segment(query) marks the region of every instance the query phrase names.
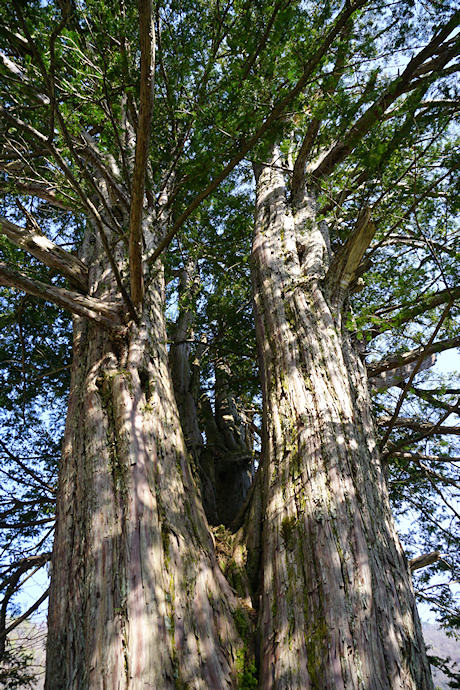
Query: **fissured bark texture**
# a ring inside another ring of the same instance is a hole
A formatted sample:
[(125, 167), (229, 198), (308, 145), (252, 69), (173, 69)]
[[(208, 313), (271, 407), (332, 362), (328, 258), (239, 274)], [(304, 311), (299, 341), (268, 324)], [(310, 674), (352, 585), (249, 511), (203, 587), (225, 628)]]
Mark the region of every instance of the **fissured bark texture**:
[(252, 259), (256, 324), (265, 398), (263, 457), (263, 565), (259, 619), (261, 646), (260, 688), (398, 690), (424, 690), (433, 688), (408, 568), (395, 529), (377, 448), (364, 368), (350, 344), (335, 297), (323, 293), (322, 283), (329, 261), (327, 228), (316, 222), (314, 195), (307, 192), (292, 205), (287, 202), (284, 178), (273, 157), (273, 165), (258, 168), (256, 226)]
[[(139, 324), (128, 327), (125, 338), (114, 342), (101, 330), (78, 317), (74, 324), (74, 356), (69, 407), (60, 471), (57, 512), (57, 527), (52, 564), (46, 685), (47, 689), (95, 689), (231, 688), (237, 684), (236, 658), (243, 645), (234, 622), (240, 606), (217, 564), (212, 540), (191, 474), (170, 378), (163, 306), (162, 272), (150, 287)], [(105, 299), (116, 294), (98, 242), (93, 239), (87, 243), (92, 292)]]

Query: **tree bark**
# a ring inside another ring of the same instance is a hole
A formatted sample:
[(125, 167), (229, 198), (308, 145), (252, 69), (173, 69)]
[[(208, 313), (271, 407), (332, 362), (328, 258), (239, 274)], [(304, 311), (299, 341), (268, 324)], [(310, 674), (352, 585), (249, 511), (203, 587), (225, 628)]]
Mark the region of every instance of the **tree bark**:
[[(239, 620), (239, 601), (226, 582), (215, 557), (213, 543), (191, 473), (170, 378), (163, 306), (163, 282), (160, 270), (156, 282), (151, 284), (138, 325), (132, 323), (124, 339), (115, 340), (88, 320), (76, 316), (74, 323), (74, 356), (70, 397), (59, 482), (56, 535), (52, 563), (46, 684), (47, 690), (114, 688), (231, 688), (237, 684), (236, 660), (243, 647), (235, 620)], [(90, 294), (108, 300), (117, 289), (98, 238), (86, 238), (83, 260), (89, 267)]]
[(369, 400), (365, 368), (352, 347), (342, 320), (342, 303), (328, 293), (331, 277), (324, 283), (330, 261), (327, 228), (317, 223), (314, 193), (307, 190), (289, 207), (283, 174), (276, 168), (276, 154), (269, 165), (258, 167), (256, 221), (252, 263), (256, 325), (265, 401), (262, 445), (263, 519), (261, 602), (259, 617), (261, 648), (260, 687), (316, 689), (433, 689), (407, 562), (397, 536), (389, 504), (387, 488), (379, 459)]

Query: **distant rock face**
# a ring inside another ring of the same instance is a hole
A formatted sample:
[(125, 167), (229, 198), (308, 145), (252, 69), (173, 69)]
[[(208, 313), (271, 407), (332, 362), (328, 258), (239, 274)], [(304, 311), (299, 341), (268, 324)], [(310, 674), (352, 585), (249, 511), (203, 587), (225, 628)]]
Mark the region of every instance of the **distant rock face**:
[[(451, 661), (450, 666), (452, 670), (460, 674), (460, 640), (447, 636), (445, 632), (434, 624), (426, 623), (422, 624), (424, 638), (426, 643), (429, 655), (444, 658), (450, 657)], [(435, 687), (441, 690), (450, 690), (448, 683), (448, 678), (446, 674), (436, 668), (432, 668)]]

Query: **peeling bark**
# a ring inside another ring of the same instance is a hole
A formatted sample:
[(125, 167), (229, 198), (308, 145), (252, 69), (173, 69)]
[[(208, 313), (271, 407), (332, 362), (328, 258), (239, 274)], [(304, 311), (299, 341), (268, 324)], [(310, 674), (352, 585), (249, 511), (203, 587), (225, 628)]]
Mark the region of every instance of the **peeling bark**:
[(326, 229), (316, 224), (314, 193), (306, 191), (293, 209), (288, 206), (283, 176), (273, 166), (260, 169), (257, 186), (256, 226), (252, 260), (256, 325), (265, 399), (262, 457), (263, 497), (263, 538), (260, 625), (261, 649), (260, 688), (273, 688), (433, 689), (407, 563), (396, 534), (371, 419), (365, 368), (353, 349), (342, 323), (340, 304), (330, 305), (321, 283), (328, 270), (329, 255)]

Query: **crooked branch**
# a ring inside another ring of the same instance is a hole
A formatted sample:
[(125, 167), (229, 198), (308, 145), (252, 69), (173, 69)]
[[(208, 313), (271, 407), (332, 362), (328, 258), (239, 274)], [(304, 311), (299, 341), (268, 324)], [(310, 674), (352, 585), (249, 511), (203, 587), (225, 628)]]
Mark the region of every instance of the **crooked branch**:
[(119, 311), (116, 305), (109, 305), (101, 300), (88, 296), (84, 296), (76, 292), (44, 283), (38, 280), (32, 279), (21, 272), (11, 268), (6, 264), (0, 262), (0, 285), (7, 287), (20, 289), (27, 293), (51, 302), (71, 312), (92, 320), (113, 335), (121, 336), (125, 330), (121, 320)]
[(32, 232), (13, 223), (5, 218), (0, 217), (0, 230), (14, 245), (23, 249), (39, 260), (47, 266), (55, 270), (68, 279), (70, 284), (86, 293), (88, 286), (88, 272), (87, 268), (79, 259), (52, 242), (42, 234), (36, 232)]

